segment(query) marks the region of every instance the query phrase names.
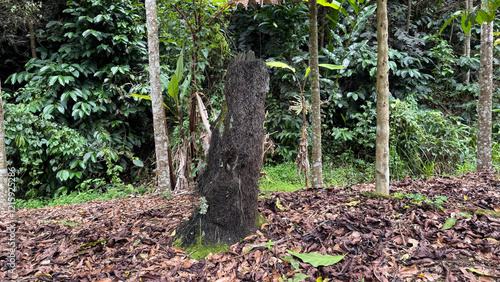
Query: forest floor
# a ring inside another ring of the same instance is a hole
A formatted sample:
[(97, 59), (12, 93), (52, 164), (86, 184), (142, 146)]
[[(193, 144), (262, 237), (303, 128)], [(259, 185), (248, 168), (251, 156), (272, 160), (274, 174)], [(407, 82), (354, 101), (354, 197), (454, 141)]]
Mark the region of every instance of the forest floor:
[[(171, 198), (145, 196), (106, 201), (93, 201), (81, 204), (18, 211), (15, 233), (8, 229), (5, 213), (0, 214), (0, 281), (270, 281), (298, 281), (307, 275), (306, 281), (500, 281), (500, 177), (492, 173), (469, 173), (461, 176), (418, 180), (407, 179), (390, 184), (391, 194), (403, 192), (403, 199), (378, 197), (374, 193), (374, 185), (370, 184), (270, 193), (263, 195), (259, 202), (260, 212), (267, 220), (256, 233), (231, 246), (229, 251), (210, 255), (200, 260), (191, 259), (186, 252), (172, 246), (174, 229), (187, 218), (200, 203), (193, 194), (176, 195)], [(295, 257), (290, 261), (289, 252), (346, 255), (336, 264), (316, 267)], [(7, 242), (10, 236), (16, 236), (15, 271), (9, 271)], [(447, 196), (440, 210), (442, 196)], [(424, 194), (429, 201), (422, 200)]]

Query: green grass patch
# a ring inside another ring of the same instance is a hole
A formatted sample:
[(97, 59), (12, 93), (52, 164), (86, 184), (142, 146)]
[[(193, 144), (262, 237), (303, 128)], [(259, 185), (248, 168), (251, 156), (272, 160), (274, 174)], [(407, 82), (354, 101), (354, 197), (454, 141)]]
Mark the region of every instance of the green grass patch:
[(263, 192), (281, 191), (288, 192), (295, 191), (301, 189), (305, 187), (305, 179), (303, 174), (302, 177), (302, 184), (298, 180), (298, 173), (297, 166), (293, 163), (283, 163), (273, 166), (267, 165), (262, 169), (266, 174), (260, 178), (259, 183), (260, 190)]
[(118, 185), (109, 185), (105, 192), (104, 192), (99, 189), (77, 190), (70, 193), (64, 193), (58, 196), (51, 198), (47, 197), (31, 199), (16, 199), (16, 209), (22, 209), (26, 208), (29, 209), (42, 208), (48, 206), (58, 206), (82, 203), (94, 200), (100, 200), (121, 199), (131, 195), (142, 195), (148, 193), (151, 189), (151, 187), (147, 187), (143, 185), (136, 187), (130, 184), (126, 185)]
[[(374, 164), (364, 162), (360, 165), (358, 160), (358, 163), (352, 162), (343, 162), (339, 164), (325, 163), (323, 165), (323, 170), (324, 186), (345, 186), (359, 183), (372, 181), (373, 179)], [(266, 174), (260, 178), (259, 183), (260, 190), (264, 195), (268, 192), (280, 191), (287, 192), (295, 191), (305, 187), (305, 178), (303, 172), (301, 176), (302, 183), (298, 181), (298, 167), (293, 163), (281, 163), (283, 164), (271, 165), (266, 165), (262, 170)]]

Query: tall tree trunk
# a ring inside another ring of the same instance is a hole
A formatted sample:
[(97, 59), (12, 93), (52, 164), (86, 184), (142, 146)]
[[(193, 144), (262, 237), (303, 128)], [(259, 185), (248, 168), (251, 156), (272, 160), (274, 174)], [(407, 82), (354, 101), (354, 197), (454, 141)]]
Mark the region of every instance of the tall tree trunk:
[(407, 13), (406, 28), (406, 32), (408, 35), (410, 28), (411, 19), (412, 5), (412, 0), (408, 0), (408, 9)]
[(0, 83), (0, 210), (7, 210), (9, 205), (8, 200), (9, 190), (8, 179), (7, 160), (5, 144), (4, 116), (4, 113), (2, 97), (1, 82)]
[(160, 74), (159, 45), (158, 34), (157, 11), (156, 0), (145, 0), (147, 24), (148, 38), (148, 46), (150, 81), (151, 94), (155, 143), (156, 164), (157, 182), (157, 187), (162, 192), (170, 191), (171, 185), (169, 175), (168, 150), (168, 137), (166, 133), (166, 123), (165, 112), (163, 104), (163, 98), (161, 89)]
[(478, 127), (477, 150), (477, 171), (492, 169), (492, 100), (493, 52), (493, 22), (483, 22), (481, 29), (480, 65), (479, 76), (479, 90), (478, 113)]
[(323, 187), (322, 166), (322, 157), (321, 134), (321, 117), (320, 98), (319, 77), (318, 54), (318, 40), (317, 17), (317, 7), (316, 0), (309, 0), (309, 39), (310, 45), (309, 50), (310, 54), (311, 96), (311, 108), (312, 130), (312, 187)]
[(265, 118), (265, 111), (264, 104), (266, 95), (269, 89), (269, 76), (266, 65), (263, 61), (256, 60), (252, 51), (246, 55), (240, 54), (229, 68), (227, 73), (224, 93), (225, 99), (222, 112), (212, 127), (212, 136), (208, 153), (206, 170), (198, 178), (197, 190), (202, 195), (202, 203), (192, 216), (177, 229), (176, 236), (185, 247), (201, 241), (204, 244), (233, 243), (237, 242), (255, 230), (258, 216), (258, 181), (261, 169), (264, 135), (263, 123)]
[(29, 24), (30, 40), (30, 46), (31, 50), (32, 58), (37, 58), (36, 45), (36, 41), (34, 29), (34, 25), (32, 21), (30, 19), (28, 26)]
[(389, 106), (388, 55), (388, 29), (387, 6), (387, 0), (377, 0), (377, 35), (378, 47), (377, 70), (377, 82), (376, 86), (377, 98), (377, 116), (376, 139), (376, 193), (389, 194)]
[[(470, 33), (465, 34), (464, 45), (464, 55), (468, 60), (470, 57), (470, 53), (471, 45), (470, 47), (471, 35), (471, 31), (468, 32)], [(469, 14), (473, 6), (472, 4), (472, 0), (465, 0), (465, 9), (467, 10), (467, 14)], [(470, 80), (470, 70), (468, 70), (464, 75), (464, 80), (466, 84), (468, 84)]]

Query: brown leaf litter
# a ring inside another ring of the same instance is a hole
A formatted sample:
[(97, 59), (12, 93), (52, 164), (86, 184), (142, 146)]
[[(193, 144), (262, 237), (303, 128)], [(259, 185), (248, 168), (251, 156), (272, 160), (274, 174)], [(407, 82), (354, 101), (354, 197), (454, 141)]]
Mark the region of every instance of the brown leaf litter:
[[(308, 281), (353, 281), (500, 281), (500, 182), (497, 175), (490, 173), (470, 173), (455, 177), (444, 177), (425, 180), (406, 180), (390, 184), (391, 192), (425, 195), (431, 200), (438, 196), (447, 196), (443, 212), (431, 203), (419, 203), (406, 197), (402, 199), (380, 197), (365, 192), (374, 192), (374, 184), (301, 190), (290, 193), (278, 192), (264, 195), (259, 204), (260, 213), (268, 220), (256, 233), (231, 246), (228, 252), (209, 255), (199, 261), (189, 258), (185, 252), (172, 246), (173, 232), (180, 222), (186, 220), (200, 203), (195, 195), (178, 195), (168, 199), (144, 196), (108, 201), (93, 201), (81, 204), (18, 211), (16, 222), (16, 267), (14, 273), (9, 272), (8, 257), (10, 251), (7, 247), (9, 233), (6, 213), (1, 213), (0, 232), (0, 281), (97, 281), (101, 282), (122, 281), (274, 281), (308, 275)], [(303, 253), (315, 253), (333, 255), (347, 255), (336, 265), (315, 267), (297, 258), (299, 269), (283, 258), (289, 256), (288, 250)], [(458, 219), (453, 227), (443, 230), (444, 223), (451, 217)]]

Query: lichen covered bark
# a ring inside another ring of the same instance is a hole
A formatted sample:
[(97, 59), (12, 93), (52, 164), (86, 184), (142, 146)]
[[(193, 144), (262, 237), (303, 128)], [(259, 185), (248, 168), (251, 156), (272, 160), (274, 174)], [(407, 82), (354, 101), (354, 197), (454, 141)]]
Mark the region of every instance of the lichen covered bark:
[(264, 132), (263, 125), (265, 114), (264, 105), (265, 97), (269, 88), (269, 77), (266, 66), (263, 61), (253, 59), (253, 55), (247, 53), (246, 57), (240, 55), (235, 62), (230, 66), (226, 77), (224, 106), (221, 114), (214, 124), (207, 160), (206, 170), (199, 176), (197, 190), (201, 196), (205, 198), (207, 206), (194, 212), (190, 219), (179, 227), (176, 233), (184, 246), (192, 245), (200, 241), (204, 244), (234, 243), (240, 240), (255, 230), (258, 217), (257, 203), (258, 197), (258, 182), (261, 166), (262, 146), (264, 139)]
[(479, 89), (478, 112), (478, 127), (477, 150), (477, 171), (492, 169), (492, 100), (493, 52), (493, 22), (483, 22), (481, 29), (480, 65), (479, 76)]
[(317, 10), (316, 0), (309, 1), (309, 37), (310, 47), (311, 91), (311, 103), (312, 135), (312, 186), (318, 188), (323, 186), (322, 165), (321, 123), (320, 91), (319, 82), (318, 50), (318, 47)]
[(148, 38), (149, 74), (150, 74), (150, 82), (152, 106), (154, 130), (155, 149), (156, 159), (157, 185), (158, 189), (163, 192), (170, 190), (171, 186), (169, 177), (168, 154), (168, 138), (166, 132), (165, 110), (163, 104), (163, 98), (161, 90), (160, 73), (159, 45), (158, 34), (157, 9), (155, 0), (145, 0), (147, 24)]
[(8, 208), (9, 182), (8, 178), (7, 161), (5, 142), (4, 118), (4, 115), (2, 98), (1, 81), (0, 83), (0, 210), (7, 210)]
[(377, 0), (377, 32), (378, 48), (377, 71), (377, 84), (376, 88), (377, 96), (377, 116), (376, 139), (376, 171), (375, 175), (376, 181), (376, 189), (377, 193), (385, 194), (389, 194), (389, 106), (388, 55), (388, 31), (387, 8), (387, 0)]

